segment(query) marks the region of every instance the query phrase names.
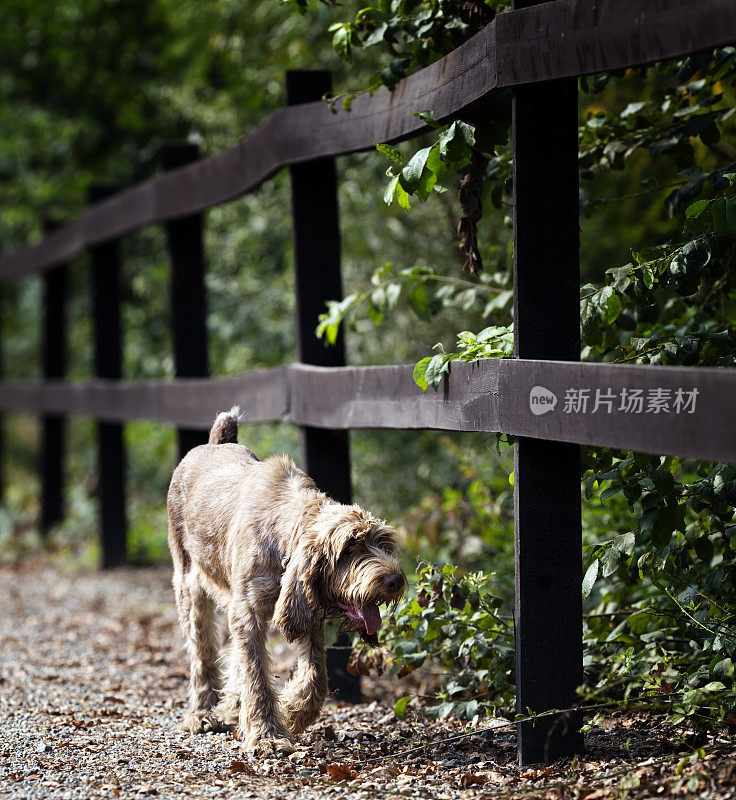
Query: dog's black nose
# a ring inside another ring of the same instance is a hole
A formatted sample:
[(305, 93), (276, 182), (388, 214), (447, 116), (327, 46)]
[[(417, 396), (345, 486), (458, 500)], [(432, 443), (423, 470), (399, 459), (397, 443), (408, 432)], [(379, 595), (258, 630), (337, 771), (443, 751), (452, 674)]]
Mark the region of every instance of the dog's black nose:
[(384, 580), (385, 584), (387, 590), (392, 593), (400, 591), (404, 585), (404, 579), (402, 575), (398, 574), (391, 574), (393, 575), (386, 576)]

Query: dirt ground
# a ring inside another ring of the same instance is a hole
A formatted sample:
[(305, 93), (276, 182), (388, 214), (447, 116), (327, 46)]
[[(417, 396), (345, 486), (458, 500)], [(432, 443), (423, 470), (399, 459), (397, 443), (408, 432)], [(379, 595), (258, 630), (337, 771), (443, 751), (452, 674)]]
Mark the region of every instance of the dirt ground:
[[(303, 736), (296, 752), (287, 758), (257, 759), (244, 755), (232, 734), (187, 735), (177, 731), (186, 697), (186, 661), (176, 620), (167, 569), (127, 569), (109, 573), (71, 572), (38, 563), (0, 570), (0, 797), (25, 798), (209, 797), (310, 799), (326, 797), (367, 798), (397, 795), (439, 799), (504, 797), (587, 800), (678, 796), (736, 798), (736, 741), (725, 731), (707, 739), (685, 729), (675, 730), (651, 714), (616, 714), (587, 733), (585, 755), (575, 761), (521, 769), (515, 764), (515, 735), (511, 726), (470, 728), (466, 723), (429, 721), (412, 705), (404, 721), (394, 717), (391, 699), (407, 692), (393, 677), (367, 683), (368, 701), (356, 707), (329, 702), (317, 724)], [(290, 657), (284, 646), (276, 645), (274, 655), (282, 680), (288, 673)]]

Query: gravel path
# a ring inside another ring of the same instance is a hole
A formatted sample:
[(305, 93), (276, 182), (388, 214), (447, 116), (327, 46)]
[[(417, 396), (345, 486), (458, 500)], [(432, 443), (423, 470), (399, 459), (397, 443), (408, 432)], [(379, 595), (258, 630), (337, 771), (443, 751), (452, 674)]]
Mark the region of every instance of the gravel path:
[[(589, 736), (589, 759), (574, 766), (521, 771), (514, 766), (514, 736), (508, 728), (447, 741), (463, 731), (457, 722), (432, 723), (415, 714), (406, 723), (395, 719), (390, 704), (374, 700), (359, 706), (327, 705), (319, 722), (303, 737), (298, 751), (287, 759), (258, 760), (244, 756), (232, 734), (189, 735), (178, 732), (186, 694), (186, 664), (174, 610), (168, 569), (124, 570), (108, 573), (64, 573), (51, 567), (25, 566), (0, 570), (0, 710), (4, 723), (0, 733), (0, 798), (229, 797), (301, 800), (337, 796), (348, 799), (393, 795), (441, 798), (509, 796), (588, 797), (623, 796), (650, 796), (651, 782), (628, 786), (634, 776), (655, 776), (668, 794), (678, 760), (664, 735), (653, 733), (651, 719), (624, 718), (612, 726), (597, 728)], [(692, 783), (701, 797), (733, 797), (736, 778), (734, 747), (717, 745), (717, 765), (695, 761), (680, 773), (684, 781), (702, 772), (708, 777)], [(274, 653), (283, 673), (288, 669), (288, 654), (281, 648)]]

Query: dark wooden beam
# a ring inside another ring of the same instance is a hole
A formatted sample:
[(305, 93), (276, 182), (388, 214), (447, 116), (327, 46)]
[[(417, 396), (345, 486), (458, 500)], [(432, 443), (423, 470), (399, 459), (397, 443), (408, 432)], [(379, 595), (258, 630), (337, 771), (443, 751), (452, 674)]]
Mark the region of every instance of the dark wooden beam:
[[(277, 421), (318, 428), (339, 429), (430, 429), (454, 431), (500, 431), (519, 436), (723, 462), (736, 463), (736, 417), (733, 413), (733, 399), (736, 395), (736, 370), (694, 367), (672, 367), (543, 361), (516, 359), (495, 359), (466, 364), (457, 362), (439, 392), (422, 393), (412, 380), (412, 366), (322, 368), (305, 365), (283, 366), (226, 378), (134, 382), (102, 381), (78, 384), (26, 382), (0, 382), (0, 410), (83, 415), (113, 422), (147, 419), (183, 427), (202, 428), (211, 422), (213, 408), (228, 408), (235, 404), (248, 409), (248, 419), (253, 424)], [(549, 390), (550, 405), (542, 416), (530, 409), (540, 386)], [(655, 398), (669, 398), (662, 406)]]
[[(577, 79), (568, 79), (516, 88), (513, 99), (514, 263), (514, 348), (516, 358), (578, 360), (580, 351), (579, 325), (578, 140)], [(517, 713), (525, 714), (572, 708), (579, 702), (576, 690), (582, 683), (582, 648), (580, 446), (519, 436), (515, 441), (515, 620)], [(546, 762), (582, 752), (582, 717), (578, 710), (518, 725), (518, 763)], [(539, 0), (514, 0), (514, 9), (535, 5)]]
[[(100, 421), (98, 425), (98, 491), (100, 511), (100, 534), (102, 553), (102, 567), (106, 569), (122, 565), (127, 562), (127, 519), (125, 482), (126, 460), (123, 425), (117, 422)], [(95, 375), (100, 378), (116, 380), (122, 378), (122, 330), (120, 306), (120, 255), (117, 241), (109, 241), (90, 249), (92, 286)], [(89, 191), (92, 202), (99, 202), (114, 191), (108, 187), (96, 186)]]
[(385, 89), (356, 97), (350, 112), (333, 113), (319, 100), (275, 111), (263, 125), (232, 147), (212, 157), (157, 176), (86, 210), (75, 223), (58, 231), (36, 246), (0, 257), (0, 281), (43, 270), (70, 259), (90, 247), (152, 224), (200, 212), (252, 191), (281, 168), (313, 159), (373, 149), (375, 142), (397, 142), (420, 134), (425, 128), (412, 113), (433, 108), (438, 119), (448, 120), (493, 90), (651, 63), (736, 41), (736, 5), (730, 0), (623, 0), (581, 3), (576, 0), (558, 0), (498, 15), (488, 26), (451, 54), (400, 82), (392, 93)]
[[(327, 347), (315, 334), (319, 314), (325, 311), (327, 300), (340, 300), (342, 296), (340, 253), (340, 236), (335, 158), (325, 157), (291, 166), (291, 205), (294, 245), (296, 346), (298, 362), (325, 367), (339, 367), (345, 364), (344, 344), (341, 332), (334, 347)], [(349, 441), (347, 430), (300, 426), (300, 443), (302, 467), (322, 490), (338, 502), (350, 504), (352, 500)], [(325, 71), (292, 70), (286, 73), (286, 93), (288, 106), (296, 106), (318, 100), (331, 90), (331, 75)], [(330, 649), (326, 658), (330, 688), (340, 700), (358, 703), (361, 699), (360, 680), (348, 673), (346, 668), (349, 654), (348, 649)], [(349, 643), (347, 636), (340, 636), (335, 644), (345, 648)]]
[[(178, 378), (205, 377), (209, 374), (204, 271), (203, 218), (201, 212), (170, 220), (166, 225), (168, 247), (171, 265), (171, 300), (175, 373)], [(170, 171), (197, 161), (199, 156), (197, 145), (189, 142), (169, 142), (162, 147), (159, 156), (161, 166), (164, 171)], [(208, 441), (208, 430), (178, 427), (177, 432), (179, 461), (194, 447)]]
[[(42, 535), (47, 535), (51, 527), (63, 518), (64, 451), (65, 417), (59, 414), (44, 414), (42, 421), (41, 464), (41, 498), (40, 527)], [(42, 369), (45, 380), (63, 379), (66, 369), (66, 314), (65, 310), (67, 266), (62, 264), (44, 274)], [(56, 227), (49, 223), (47, 230)]]

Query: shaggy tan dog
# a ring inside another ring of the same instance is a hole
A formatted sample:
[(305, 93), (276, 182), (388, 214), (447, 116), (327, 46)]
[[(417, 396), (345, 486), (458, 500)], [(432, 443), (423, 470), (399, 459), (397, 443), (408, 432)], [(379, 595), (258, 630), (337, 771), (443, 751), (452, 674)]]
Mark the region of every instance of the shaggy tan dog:
[[(398, 560), (395, 531), (360, 507), (340, 505), (318, 490), (313, 481), (284, 456), (259, 461), (249, 449), (237, 444), (238, 408), (219, 414), (210, 432), (209, 444), (193, 448), (174, 471), (168, 495), (169, 542), (174, 564), (173, 582), (179, 616), (190, 654), (190, 708), (181, 728), (194, 732), (222, 730), (235, 725), (245, 750), (289, 750), (291, 741), (317, 718), (328, 691), (324, 643), (324, 618), (340, 615), (344, 630), (359, 632), (364, 639), (374, 643), (381, 620), (378, 605), (400, 599), (406, 582)], [(265, 642), (270, 622), (298, 647), (296, 669), (279, 697), (275, 695)], [(216, 608), (225, 611), (229, 633), (227, 652), (222, 654), (222, 637), (216, 624)], [(223, 685), (218, 664), (223, 654), (227, 663)]]

